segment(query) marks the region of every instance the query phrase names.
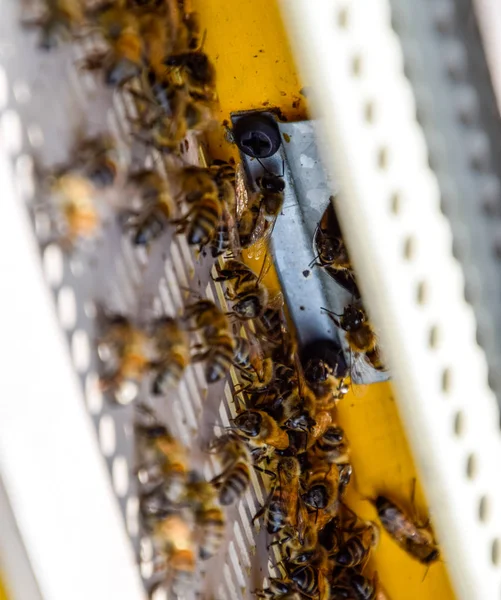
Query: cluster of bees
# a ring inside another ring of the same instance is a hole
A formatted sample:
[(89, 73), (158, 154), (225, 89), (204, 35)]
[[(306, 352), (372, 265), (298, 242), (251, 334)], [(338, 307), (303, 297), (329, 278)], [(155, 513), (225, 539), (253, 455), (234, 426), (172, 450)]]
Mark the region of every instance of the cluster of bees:
[[(203, 362), (208, 384), (225, 379), (233, 368), (241, 382), (232, 389), (237, 416), (207, 448), (220, 460), (220, 473), (208, 482), (191, 463), (189, 452), (146, 405), (137, 402), (136, 432), (139, 461), (140, 508), (144, 528), (151, 536), (155, 549), (153, 590), (162, 585), (181, 595), (194, 585), (199, 561), (217, 555), (225, 538), (226, 510), (240, 500), (249, 487), (253, 468), (269, 477), (270, 493), (253, 520), (263, 519), (272, 546), (279, 549), (281, 577), (271, 579), (267, 588), (255, 590), (256, 597), (277, 600), (371, 600), (383, 597), (375, 577), (369, 577), (365, 569), (382, 527), (402, 549), (427, 566), (438, 559), (439, 552), (429, 527), (416, 521), (388, 498), (380, 496), (373, 500), (381, 525), (361, 519), (344, 504), (344, 495), (353, 475), (347, 438), (335, 418), (335, 406), (349, 390), (349, 378), (333, 361), (316, 357), (301, 361), (286, 322), (280, 295), (272, 295), (259, 276), (241, 260), (241, 249), (266, 245), (283, 204), (285, 180), (265, 168), (252, 189), (241, 166), (216, 159), (206, 166), (186, 165), (179, 153), (189, 132), (201, 133), (214, 125), (213, 106), (217, 99), (215, 69), (204, 50), (197, 13), (188, 11), (183, 0), (117, 0), (88, 7), (80, 0), (47, 0), (46, 9), (36, 24), (41, 30), (41, 45), (48, 49), (65, 39), (98, 30), (105, 46), (84, 59), (79, 68), (103, 73), (104, 83), (132, 95), (139, 115), (130, 122), (132, 140), (160, 151), (165, 174), (159, 169), (125, 167), (113, 139), (106, 134), (79, 140), (68, 163), (44, 176), (44, 183), (56, 215), (57, 240), (69, 250), (100, 232), (101, 220), (97, 199), (118, 187), (122, 201), (115, 206), (121, 228), (134, 246), (150, 246), (171, 226), (201, 252), (209, 248), (216, 261), (213, 279), (223, 286), (232, 311), (225, 313), (209, 299), (199, 298), (186, 305), (182, 315), (160, 317), (142, 325), (125, 316), (103, 312), (97, 346), (102, 363), (101, 387), (110, 397), (122, 403), (127, 388), (131, 401), (145, 382), (151, 395), (167, 399), (177, 387), (189, 364)], [(360, 302), (346, 306), (342, 315), (328, 314), (344, 334), (352, 352), (378, 369), (384, 369), (376, 336)], [(352, 281), (355, 277), (341, 236), (320, 223), (314, 241), (318, 254), (315, 265)]]

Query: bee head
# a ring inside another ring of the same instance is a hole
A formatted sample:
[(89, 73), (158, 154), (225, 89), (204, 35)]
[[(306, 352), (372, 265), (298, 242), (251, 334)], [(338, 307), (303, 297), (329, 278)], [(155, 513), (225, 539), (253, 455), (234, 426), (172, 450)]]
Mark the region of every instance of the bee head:
[(259, 297), (254, 294), (250, 294), (243, 298), (233, 305), (233, 310), (240, 318), (245, 319), (252, 319), (258, 317), (262, 310), (262, 308)]
[(316, 509), (324, 509), (327, 507), (329, 499), (327, 490), (324, 484), (317, 484), (309, 488), (307, 492), (302, 496), (305, 503), (309, 506)]
[(339, 427), (333, 426), (335, 427), (329, 427), (323, 435), (323, 439), (333, 444), (337, 444), (341, 443), (344, 439), (344, 431)]
[(262, 418), (258, 412), (246, 411), (239, 415), (234, 419), (234, 423), (237, 428), (238, 429), (250, 437), (257, 437), (260, 433)]
[(343, 315), (340, 320), (342, 328), (346, 331), (352, 331), (358, 329), (366, 320), (365, 314), (363, 310), (359, 309), (352, 305), (349, 305), (344, 311)]

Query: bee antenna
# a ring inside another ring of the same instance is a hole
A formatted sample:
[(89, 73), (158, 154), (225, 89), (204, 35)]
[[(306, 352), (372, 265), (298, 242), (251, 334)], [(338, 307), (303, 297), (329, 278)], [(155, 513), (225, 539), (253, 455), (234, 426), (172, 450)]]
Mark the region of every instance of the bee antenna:
[(341, 317), (344, 315), (342, 314), (338, 314), (333, 311), (330, 310), (324, 307), (321, 307), (321, 310), (325, 311), (328, 314), (333, 315), (337, 317)]
[(320, 256), (320, 254), (316, 255), (318, 256), (315, 256), (313, 260), (309, 263), (308, 267), (311, 268), (316, 262), (316, 261)]

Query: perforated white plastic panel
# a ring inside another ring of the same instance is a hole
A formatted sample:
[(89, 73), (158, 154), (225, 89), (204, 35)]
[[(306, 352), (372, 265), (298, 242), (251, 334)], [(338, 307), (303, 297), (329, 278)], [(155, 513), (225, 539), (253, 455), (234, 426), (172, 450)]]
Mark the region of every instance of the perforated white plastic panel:
[[(138, 510), (133, 431), (134, 409), (132, 405), (120, 406), (109, 403), (100, 391), (98, 376), (99, 361), (95, 344), (97, 306), (146, 322), (158, 315), (180, 315), (185, 304), (200, 296), (214, 299), (227, 309), (220, 285), (215, 287), (210, 276), (213, 259), (195, 259), (183, 236), (173, 236), (173, 227), (153, 244), (150, 253), (135, 249), (120, 230), (112, 210), (104, 210), (104, 231), (98, 239), (67, 256), (56, 243), (43, 244), (49, 232), (47, 211), (35, 173), (35, 164), (47, 168), (66, 161), (78, 128), (90, 135), (105, 131), (115, 135), (124, 164), (130, 160), (134, 166), (159, 164), (159, 156), (149, 156), (142, 146), (135, 144), (131, 156), (126, 111), (134, 110), (121, 95), (103, 87), (99, 77), (78, 70), (74, 63), (93, 47), (90, 39), (46, 53), (37, 49), (37, 32), (24, 30), (20, 25), (22, 13), (16, 0), (9, 0), (3, 8), (0, 30), (0, 132), (12, 166), (17, 202), (24, 203), (31, 216), (40, 247), (40, 259), (46, 284), (52, 292), (57, 318), (66, 338), (68, 350), (85, 399), (85, 406), (95, 427), (95, 440), (107, 465), (112, 488), (122, 514), (124, 528), (135, 550), (142, 578), (147, 588), (152, 574), (152, 549), (150, 541), (142, 534)], [(265, 536), (259, 536), (251, 521), (263, 499), (262, 482), (253, 474), (252, 486), (241, 503), (227, 510), (227, 537), (218, 556), (203, 564), (193, 592), (185, 597), (232, 599), (250, 597), (250, 590), (261, 587), (269, 571)], [(203, 451), (220, 425), (227, 426), (235, 411), (229, 384), (222, 383), (207, 387), (201, 365), (189, 367), (177, 392), (162, 401), (150, 399), (145, 387), (140, 398), (150, 403), (169, 427), (192, 451), (193, 464), (209, 478), (216, 474), (219, 465)], [(197, 162), (196, 144), (192, 143), (186, 161)], [(161, 599), (163, 591), (154, 596)]]
[(464, 281), (461, 269), (452, 254), (452, 238), (449, 224), (441, 212), (437, 180), (427, 161), (427, 148), (422, 131), (417, 122), (413, 92), (404, 75), (401, 45), (391, 26), (391, 14), (387, 0), (364, 3), (345, 0), (292, 1), (281, 2), (304, 79), (321, 92), (313, 98), (315, 108), (324, 121), (326, 157), (331, 168), (334, 163), (342, 192), (339, 215), (368, 306), (380, 331), (398, 392), (398, 403), (420, 471), (445, 558), (458, 598), (473, 600), (496, 598), (501, 592), (501, 482), (497, 474), (501, 447), (496, 400), (487, 383), (486, 357), (475, 342), (475, 318), (463, 295)]

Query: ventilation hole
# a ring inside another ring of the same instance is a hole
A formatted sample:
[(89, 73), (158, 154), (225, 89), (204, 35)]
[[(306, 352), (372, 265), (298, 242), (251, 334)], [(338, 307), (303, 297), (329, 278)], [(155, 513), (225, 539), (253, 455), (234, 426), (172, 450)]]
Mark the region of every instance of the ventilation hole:
[(62, 280), (64, 270), (62, 250), (56, 244), (50, 244), (45, 249), (43, 255), (43, 266), (45, 275), (49, 285), (55, 287), (59, 286)]
[(482, 496), (479, 503), (479, 520), (485, 523), (490, 519), (491, 509), (489, 498), (486, 496)]
[(438, 32), (443, 34), (452, 33), (454, 26), (454, 14), (455, 10), (453, 5), (449, 2), (437, 2), (436, 6), (433, 7), (434, 11), (433, 17), (435, 26)]
[(466, 469), (466, 473), (469, 479), (473, 479), (476, 477), (477, 473), (477, 460), (474, 454), (470, 454), (467, 459)]
[(46, 240), (48, 239), (51, 233), (51, 222), (48, 214), (42, 211), (37, 211), (34, 216), (35, 226), (35, 230), (37, 235), (39, 239)]
[(129, 474), (128, 465), (126, 460), (124, 456), (119, 455), (114, 458), (112, 468), (112, 476), (113, 486), (116, 493), (120, 498), (124, 497), (127, 493), (129, 485)]
[(418, 304), (423, 305), (427, 303), (428, 299), (428, 287), (426, 283), (427, 282), (421, 281), (423, 282), (419, 282), (417, 288), (416, 297)]
[(16, 158), (15, 166), (16, 188), (18, 194), (23, 197), (24, 201), (28, 202), (32, 199), (35, 193), (35, 188), (33, 174), (34, 165), (32, 157), (26, 154), (22, 154)]
[(356, 55), (352, 58), (351, 65), (351, 69), (352, 75), (358, 77), (361, 75), (362, 71), (362, 66), (363, 62), (361, 57), (360, 55)]
[(27, 133), (28, 139), (32, 147), (37, 148), (41, 147), (44, 142), (44, 136), (43, 132), (41, 128), (38, 124), (30, 124), (27, 129)]
[(430, 348), (437, 348), (439, 343), (439, 330), (438, 326), (433, 326), (430, 328), (429, 335), (429, 344)]
[(483, 209), (488, 216), (500, 215), (501, 211), (501, 186), (499, 180), (496, 176), (484, 174), (480, 180), (478, 188), (478, 195)]
[(375, 107), (373, 102), (371, 101), (367, 101), (364, 106), (364, 110), (363, 112), (365, 121), (370, 124), (373, 124), (375, 120)]
[(17, 103), (24, 104), (30, 101), (31, 97), (31, 93), (30, 88), (26, 82), (22, 81), (15, 81), (12, 87), (13, 89), (13, 94), (15, 98)]
[(478, 131), (470, 137), (467, 145), (471, 167), (476, 170), (481, 171), (487, 170), (489, 166), (490, 152), (489, 141), (486, 135), (482, 132)]
[(442, 372), (441, 379), (441, 386), (442, 392), (447, 393), (451, 392), (452, 382), (452, 374), (450, 369), (449, 368), (445, 368)]
[(415, 246), (416, 248), (415, 238), (411, 236), (409, 236), (405, 239), (403, 249), (403, 255), (405, 259), (410, 261), (411, 259), (412, 261), (415, 256)]
[(143, 579), (147, 580), (151, 578), (154, 572), (154, 566), (152, 561), (142, 561), (140, 565), (140, 569), (141, 575)]
[(151, 561), (153, 557), (153, 551), (154, 553), (152, 542), (150, 538), (146, 537), (142, 537), (140, 541), (140, 552), (139, 550), (140, 557), (143, 562)]
[(4, 109), (7, 104), (8, 100), (8, 87), (9, 89), (7, 77), (3, 68), (0, 67), (0, 112)]
[(455, 415), (454, 420), (454, 432), (456, 436), (460, 437), (464, 435), (465, 431), (465, 419), (464, 414), (462, 411), (458, 411)]
[(12, 154), (17, 154), (21, 151), (23, 137), (22, 132), (21, 120), (18, 113), (11, 109), (7, 109), (0, 118), (0, 128), (2, 143), (8, 152)]
[(390, 205), (392, 213), (396, 215), (400, 214), (402, 206), (400, 194), (397, 192), (393, 192), (390, 198)]
[(93, 319), (95, 318), (97, 314), (97, 310), (95, 305), (93, 301), (89, 300), (86, 300), (84, 304), (84, 310), (85, 314), (89, 319)]
[(337, 21), (338, 27), (344, 29), (348, 28), (349, 22), (349, 12), (347, 7), (342, 7), (339, 11), (337, 17)]
[(81, 258), (75, 255), (73, 255), (70, 260), (70, 269), (72, 273), (75, 277), (79, 277), (83, 274), (84, 270), (84, 264)]
[(101, 413), (103, 406), (103, 396), (100, 388), (98, 375), (95, 373), (89, 373), (86, 378), (85, 383), (85, 395), (88, 409), (91, 414), (96, 415)]
[(384, 146), (380, 148), (379, 149), (377, 153), (377, 163), (379, 168), (383, 170), (386, 170), (388, 166), (388, 149)]
[(454, 81), (464, 80), (467, 72), (467, 59), (465, 49), (461, 43), (451, 39), (443, 45), (443, 52), (442, 56), (445, 61), (447, 72), (450, 78)]
[(90, 350), (88, 337), (85, 331), (78, 329), (73, 334), (71, 342), (71, 350), (74, 364), (77, 371), (82, 373), (88, 369), (90, 362)]
[(72, 287), (66, 286), (60, 289), (57, 300), (57, 305), (58, 315), (62, 326), (66, 329), (71, 329), (75, 326), (77, 315), (77, 310), (75, 297)]
[(497, 538), (493, 540), (491, 548), (491, 560), (494, 566), (499, 566), (501, 562), (501, 541)]
[(113, 418), (109, 415), (104, 414), (99, 421), (99, 439), (102, 452), (106, 457), (112, 456), (116, 447), (116, 441), (115, 424)]
[(131, 496), (127, 499), (126, 508), (126, 524), (128, 532), (131, 537), (136, 537), (139, 532), (139, 523), (138, 519), (139, 515), (139, 502), (137, 497)]

